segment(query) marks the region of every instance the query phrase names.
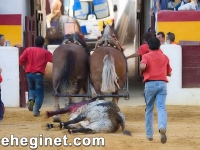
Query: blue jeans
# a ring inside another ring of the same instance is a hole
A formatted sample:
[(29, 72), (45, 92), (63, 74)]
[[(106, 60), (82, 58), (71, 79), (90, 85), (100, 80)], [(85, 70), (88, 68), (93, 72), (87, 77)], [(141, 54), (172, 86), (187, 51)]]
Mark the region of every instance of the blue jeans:
[(40, 112), (39, 111), (42, 106), (43, 101), (44, 97), (44, 75), (42, 74), (38, 75), (35, 73), (31, 74), (33, 73), (28, 73), (27, 75), (26, 73), (27, 82), (28, 80), (29, 92), (29, 100), (35, 100), (35, 105), (33, 110), (35, 115), (36, 114)]
[(1, 88), (0, 90), (0, 120), (3, 120), (4, 112), (4, 105), (2, 101), (1, 100)]
[(158, 124), (158, 130), (162, 128), (166, 131), (167, 125), (167, 113), (165, 104), (166, 100), (167, 92), (167, 83), (164, 81), (151, 81), (145, 83), (145, 90), (144, 90), (146, 106), (146, 112), (145, 116), (146, 124), (146, 134), (147, 138), (153, 138), (154, 130), (153, 131), (154, 116), (153, 112), (154, 106), (155, 101), (156, 103), (157, 108)]

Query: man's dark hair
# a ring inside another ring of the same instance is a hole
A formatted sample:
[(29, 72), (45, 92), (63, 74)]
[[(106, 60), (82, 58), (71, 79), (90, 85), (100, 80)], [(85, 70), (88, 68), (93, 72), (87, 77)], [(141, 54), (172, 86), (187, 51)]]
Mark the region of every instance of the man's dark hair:
[(160, 40), (157, 38), (154, 37), (150, 39), (149, 38), (148, 45), (151, 50), (158, 50), (159, 49), (161, 44), (160, 45)]
[(151, 33), (148, 32), (144, 34), (144, 39), (147, 43), (149, 40), (149, 39), (153, 37)]
[(168, 32), (167, 34), (170, 41), (173, 42), (175, 41), (175, 37), (174, 33)]
[(162, 35), (163, 38), (165, 38), (165, 36), (164, 32), (158, 32), (157, 35)]
[(1, 38), (5, 35), (2, 34), (0, 34), (0, 38)]
[(42, 47), (44, 45), (44, 41), (45, 41), (43, 37), (42, 36), (38, 36), (35, 40), (35, 46)]

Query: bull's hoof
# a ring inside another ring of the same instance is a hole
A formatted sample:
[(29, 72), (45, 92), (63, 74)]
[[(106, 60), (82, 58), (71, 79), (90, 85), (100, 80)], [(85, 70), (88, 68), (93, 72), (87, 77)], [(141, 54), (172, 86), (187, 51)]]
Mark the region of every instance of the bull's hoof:
[(54, 125), (54, 129), (57, 130), (61, 130), (62, 129), (62, 125), (59, 123), (55, 124)]
[(48, 130), (52, 128), (53, 128), (53, 124), (51, 124), (47, 123), (47, 124), (41, 126), (42, 130)]
[(68, 133), (71, 134), (73, 134), (73, 130), (72, 129), (68, 129)]
[(61, 122), (60, 115), (54, 115), (53, 118), (53, 122)]

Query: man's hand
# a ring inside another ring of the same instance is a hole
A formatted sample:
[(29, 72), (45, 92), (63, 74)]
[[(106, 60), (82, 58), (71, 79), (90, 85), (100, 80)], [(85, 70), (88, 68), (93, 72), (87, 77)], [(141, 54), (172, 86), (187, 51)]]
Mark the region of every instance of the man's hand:
[(139, 68), (142, 73), (145, 69), (146, 67), (146, 64), (144, 63), (140, 63), (140, 64)]

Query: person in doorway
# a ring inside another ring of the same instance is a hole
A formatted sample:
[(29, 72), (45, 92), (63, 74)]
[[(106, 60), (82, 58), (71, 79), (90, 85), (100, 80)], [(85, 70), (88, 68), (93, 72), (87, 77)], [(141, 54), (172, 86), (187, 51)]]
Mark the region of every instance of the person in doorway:
[(160, 47), (160, 42), (158, 38), (151, 38), (148, 42), (149, 47), (151, 51), (148, 53), (142, 56), (142, 60), (141, 60), (139, 68), (144, 78), (143, 82), (145, 83), (144, 96), (145, 94), (146, 110), (145, 116), (146, 124), (146, 137), (151, 141), (153, 140), (153, 136), (154, 132), (153, 127), (153, 112), (154, 104), (155, 102), (157, 107), (158, 123), (158, 129), (161, 136), (161, 143), (166, 143), (167, 139), (166, 133), (167, 127), (167, 113), (165, 104), (166, 100), (167, 92), (167, 84), (168, 80), (166, 76), (171, 76), (171, 72), (172, 70), (169, 63), (169, 59), (166, 55), (159, 51)]
[(4, 109), (4, 104), (1, 99), (1, 86), (2, 78), (1, 74), (2, 70), (0, 67), (0, 123), (1, 123), (4, 117), (5, 107)]
[(61, 16), (61, 8), (62, 4), (60, 0), (53, 0), (53, 1), (50, 8), (51, 8), (51, 13), (50, 14), (46, 16), (46, 22), (48, 30), (50, 27), (51, 29), (51, 24), (50, 23), (53, 17), (54, 18), (56, 16)]
[(168, 44), (177, 44), (175, 41), (175, 37), (174, 33), (169, 32), (167, 33), (166, 42)]
[(126, 59), (133, 58), (134, 57), (138, 57), (143, 55), (149, 52), (150, 52), (149, 47), (147, 43), (149, 39), (153, 37), (151, 33), (148, 32), (144, 34), (144, 37), (145, 43), (140, 46), (138, 50), (138, 51), (131, 55), (126, 57)]
[[(28, 107), (29, 111), (32, 111), (34, 112), (34, 116), (39, 116), (40, 114), (40, 109), (42, 106), (44, 95), (44, 78), (45, 70), (47, 62), (52, 62), (52, 53), (43, 48), (44, 42), (45, 41), (43, 37), (42, 36), (38, 36), (35, 40), (35, 46), (26, 48), (25, 50), (20, 57), (20, 65), (23, 66), (25, 65), (26, 69), (25, 71), (26, 73), (26, 77), (28, 82), (29, 90), (29, 102)], [(34, 110), (33, 110), (33, 106), (34, 106)], [(34, 102), (35, 103), (35, 107), (34, 104)]]
[(165, 36), (164, 32), (158, 32), (156, 36), (160, 41), (161, 45), (165, 45), (166, 44), (165, 40)]

